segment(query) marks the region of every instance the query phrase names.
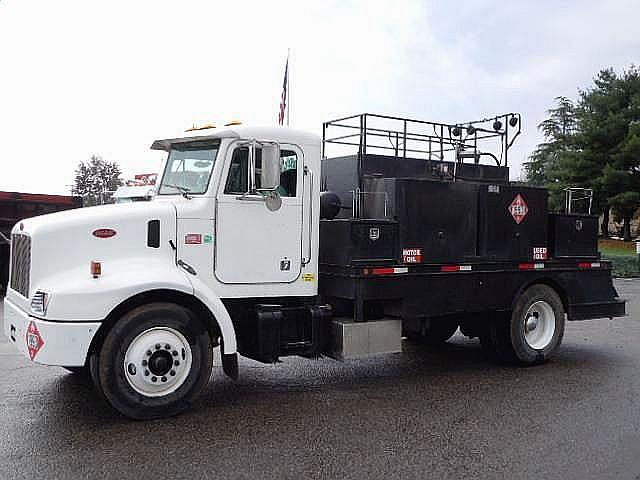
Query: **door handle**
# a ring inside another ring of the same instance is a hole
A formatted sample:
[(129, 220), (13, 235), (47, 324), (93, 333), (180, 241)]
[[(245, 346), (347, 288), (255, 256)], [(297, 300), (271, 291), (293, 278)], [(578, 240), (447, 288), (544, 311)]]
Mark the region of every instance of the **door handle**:
[(237, 200), (255, 202), (264, 202), (266, 197), (262, 196), (250, 196), (243, 195), (235, 197)]

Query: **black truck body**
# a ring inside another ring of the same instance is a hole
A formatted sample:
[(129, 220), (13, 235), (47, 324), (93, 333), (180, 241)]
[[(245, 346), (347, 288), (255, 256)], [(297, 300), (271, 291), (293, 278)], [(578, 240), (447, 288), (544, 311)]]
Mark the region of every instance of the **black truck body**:
[[(415, 326), (417, 320), (448, 316), (471, 318), (477, 313), (511, 310), (519, 294), (532, 284), (543, 283), (553, 287), (562, 298), (569, 320), (620, 316), (624, 314), (624, 302), (618, 298), (611, 279), (611, 263), (601, 260), (597, 248), (597, 217), (586, 214), (549, 214), (547, 189), (509, 182), (508, 166), (481, 164), (475, 155), (472, 163), (464, 163), (460, 152), (466, 146), (452, 142), (452, 134), (422, 139), (429, 147), (430, 158), (410, 158), (401, 146), (408, 141), (387, 131), (386, 136), (396, 141), (395, 146), (367, 145), (368, 135), (380, 136), (381, 129), (368, 129), (366, 124), (371, 115), (361, 115), (356, 128), (358, 153), (323, 159), (323, 180), (325, 189), (338, 195), (341, 205), (346, 205), (334, 219), (322, 219), (320, 226), (320, 289), (324, 300), (351, 311), (358, 322), (387, 315), (400, 316), (408, 326)], [(457, 156), (454, 161), (434, 160), (431, 154), (444, 158), (448, 149), (437, 150), (442, 140)], [(367, 197), (367, 193), (384, 197), (385, 209), (375, 208), (380, 199)], [(367, 153), (371, 150), (385, 149), (387, 154)], [(407, 119), (394, 119), (403, 123), (406, 131)], [(335, 122), (327, 122), (325, 133)], [(374, 207), (366, 208), (367, 200)]]
[[(463, 124), (446, 124), (364, 114), (324, 123), (323, 132), (321, 219), (319, 229), (319, 297), (309, 305), (300, 305), (298, 299), (257, 299), (245, 309), (226, 303), (239, 327), (239, 349), (242, 354), (267, 363), (289, 354), (316, 355), (330, 348), (330, 338), (340, 327), (344, 336), (350, 322), (358, 324), (399, 318), (403, 335), (413, 338), (427, 333), (436, 326), (446, 332), (444, 340), (458, 328), (468, 337), (479, 337), (484, 344), (526, 364), (544, 362), (561, 341), (565, 314), (568, 321), (624, 316), (626, 303), (618, 297), (611, 278), (611, 263), (601, 259), (597, 246), (597, 218), (587, 212), (549, 213), (547, 189), (509, 181), (508, 150), (520, 132), (521, 117), (514, 113)], [(524, 345), (525, 331), (535, 328), (536, 321), (518, 302), (538, 292), (542, 296), (535, 301), (551, 305), (556, 294), (563, 306), (557, 308), (553, 338), (540, 350)], [(494, 151), (480, 150), (481, 143), (493, 139), (499, 142)], [(341, 155), (327, 156), (328, 147), (341, 147)], [(531, 318), (511, 318), (513, 311)], [(509, 325), (518, 325), (509, 339)], [(271, 332), (256, 337), (255, 331)], [(330, 136), (333, 129), (342, 131)]]

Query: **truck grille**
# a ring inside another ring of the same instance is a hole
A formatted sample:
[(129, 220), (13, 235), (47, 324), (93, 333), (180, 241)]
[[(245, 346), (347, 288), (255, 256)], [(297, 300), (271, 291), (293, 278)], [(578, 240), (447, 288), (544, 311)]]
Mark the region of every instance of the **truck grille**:
[(25, 297), (29, 298), (30, 270), (31, 244), (31, 238), (23, 234), (13, 234), (11, 240), (11, 272), (10, 287)]

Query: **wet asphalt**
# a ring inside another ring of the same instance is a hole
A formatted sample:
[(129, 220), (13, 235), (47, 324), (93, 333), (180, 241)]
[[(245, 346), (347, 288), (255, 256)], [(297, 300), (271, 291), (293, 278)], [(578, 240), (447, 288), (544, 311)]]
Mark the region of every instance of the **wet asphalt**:
[(405, 353), (343, 363), (326, 358), (318, 360), (287, 358), (279, 365), (265, 365), (242, 359), (239, 382), (225, 378), (217, 361), (212, 381), (194, 408), (176, 418), (150, 422), (131, 422), (100, 401), (89, 382), (55, 367), (36, 366), (16, 353), (4, 336), (0, 340), (0, 479), (69, 478), (278, 478), (391, 478), (638, 479), (640, 470), (640, 279), (615, 281), (620, 294), (630, 300), (626, 318), (568, 323), (562, 350), (550, 364), (529, 368), (513, 368), (492, 363), (483, 356), (479, 344), (458, 334), (446, 346), (435, 350), (404, 344)]

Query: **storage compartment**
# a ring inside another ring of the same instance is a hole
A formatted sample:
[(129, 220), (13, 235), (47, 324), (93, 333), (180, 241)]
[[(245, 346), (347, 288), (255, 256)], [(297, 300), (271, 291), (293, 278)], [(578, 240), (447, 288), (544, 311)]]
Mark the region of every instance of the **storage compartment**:
[(479, 185), (479, 255), (487, 259), (522, 261), (534, 260), (533, 248), (547, 248), (547, 206), (548, 194), (545, 189), (515, 185), (489, 185)]
[(598, 257), (598, 218), (594, 216), (575, 214), (549, 214), (549, 244), (551, 251), (551, 255), (558, 258), (565, 257)]
[(398, 234), (398, 222), (389, 220), (341, 219), (320, 221), (320, 254), (319, 258), (321, 264), (347, 266), (362, 264), (370, 265), (378, 263), (395, 262), (398, 256), (397, 238)]
[(478, 185), (470, 183), (460, 182), (456, 183), (418, 179), (387, 179), (386, 186), (392, 198), (390, 205), (390, 212), (399, 222), (399, 249), (420, 249), (422, 258), (420, 263), (441, 263), (467, 259), (476, 256), (478, 192)]

